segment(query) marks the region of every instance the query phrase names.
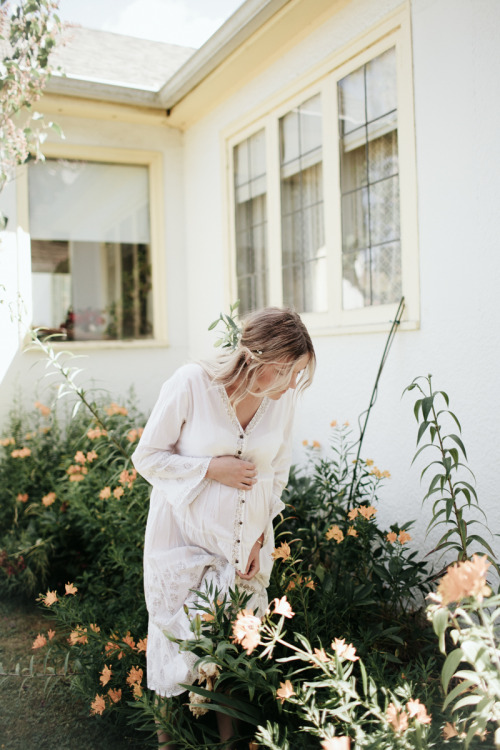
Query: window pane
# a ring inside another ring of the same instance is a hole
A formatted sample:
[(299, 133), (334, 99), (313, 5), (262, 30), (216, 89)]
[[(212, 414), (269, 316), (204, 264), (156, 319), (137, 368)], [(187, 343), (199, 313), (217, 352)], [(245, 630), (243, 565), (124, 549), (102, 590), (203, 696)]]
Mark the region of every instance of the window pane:
[(235, 206), (236, 270), (241, 313), (267, 305), (267, 189), (265, 159), (265, 130), (261, 131), (234, 147), (234, 166)]
[[(342, 212), (343, 274), (343, 309), (396, 302), (401, 294), (401, 277), (398, 156), (396, 92), (396, 61), (394, 47), (340, 81), (338, 85), (340, 129), (340, 149)], [(392, 280), (387, 278), (388, 273), (395, 274)]]
[(30, 166), (29, 177), (30, 224), (32, 252), (33, 326), (64, 334), (68, 340), (102, 340), (151, 337), (153, 333), (152, 316), (152, 290), (150, 249), (148, 171), (146, 167), (60, 160), (49, 160)]
[(318, 273), (318, 263), (310, 261), (325, 256), (324, 237), (322, 155), (322, 133), (321, 100), (317, 94), (280, 119), (281, 187), (282, 234), (283, 302), (301, 312), (309, 312), (326, 309), (326, 273)]

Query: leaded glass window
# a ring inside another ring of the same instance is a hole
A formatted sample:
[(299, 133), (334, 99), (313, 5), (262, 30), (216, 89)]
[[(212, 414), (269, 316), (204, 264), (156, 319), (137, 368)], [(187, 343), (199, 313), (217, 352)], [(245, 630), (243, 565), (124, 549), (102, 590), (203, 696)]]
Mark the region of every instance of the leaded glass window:
[(395, 48), (391, 48), (338, 82), (342, 213), (342, 273), (343, 309), (350, 309), (395, 302), (401, 297), (401, 256), (399, 206), (399, 183), (397, 115), (396, 62)]
[(326, 257), (323, 208), (322, 117), (320, 95), (318, 94), (291, 110), (280, 119), (281, 230), (282, 240), (282, 260), (283, 302), (301, 312), (319, 312), (327, 309), (326, 290)]
[(265, 131), (261, 130), (234, 148), (235, 231), (236, 239), (236, 270), (240, 313), (266, 306), (268, 298), (267, 222), (267, 199), (266, 166)]

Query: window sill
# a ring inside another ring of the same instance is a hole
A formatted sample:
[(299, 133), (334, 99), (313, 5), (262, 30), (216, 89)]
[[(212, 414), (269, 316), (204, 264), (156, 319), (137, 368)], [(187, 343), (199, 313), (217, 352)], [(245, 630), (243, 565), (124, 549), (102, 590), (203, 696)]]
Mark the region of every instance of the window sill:
[[(309, 332), (312, 337), (319, 337), (374, 333), (388, 333), (392, 325), (392, 321), (384, 321), (371, 324), (365, 323), (360, 323), (351, 325), (335, 326), (307, 325)], [(399, 326), (399, 330), (406, 331), (414, 331), (420, 329), (420, 321), (402, 321)]]
[[(166, 340), (154, 339), (146, 339), (142, 340), (113, 340), (73, 341), (50, 341), (49, 344), (56, 352), (67, 350), (72, 352), (79, 351), (85, 352), (98, 351), (106, 351), (148, 349), (159, 349), (168, 347), (168, 343)], [(40, 351), (36, 347), (30, 346), (31, 342), (30, 338), (26, 337), (24, 341), (25, 352), (36, 352)]]

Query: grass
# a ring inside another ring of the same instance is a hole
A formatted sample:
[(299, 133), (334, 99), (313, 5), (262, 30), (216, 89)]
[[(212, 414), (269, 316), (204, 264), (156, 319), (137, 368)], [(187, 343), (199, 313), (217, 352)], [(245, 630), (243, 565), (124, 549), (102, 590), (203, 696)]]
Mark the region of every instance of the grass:
[[(127, 727), (111, 726), (99, 717), (91, 717), (87, 705), (71, 693), (69, 679), (44, 675), (30, 677), (23, 674), (22, 669), (27, 668), (32, 654), (31, 646), (38, 633), (46, 633), (51, 623), (35, 604), (17, 600), (0, 602), (0, 660), (4, 676), (0, 676), (0, 750), (104, 750), (147, 750), (157, 747), (154, 740)], [(21, 675), (15, 675), (16, 664), (21, 664)], [(44, 658), (38, 657), (36, 662), (41, 664)]]

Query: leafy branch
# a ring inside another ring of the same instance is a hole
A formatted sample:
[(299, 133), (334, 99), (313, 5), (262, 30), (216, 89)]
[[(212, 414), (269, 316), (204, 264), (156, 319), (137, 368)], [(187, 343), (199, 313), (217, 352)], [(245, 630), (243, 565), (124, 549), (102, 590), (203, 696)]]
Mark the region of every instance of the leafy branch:
[[(445, 392), (433, 390), (432, 375), (416, 377), (403, 393), (417, 389), (422, 397), (417, 399), (414, 406), (414, 414), (419, 426), (417, 438), (417, 447), (425, 437), (428, 441), (418, 449), (413, 459), (412, 464), (421, 453), (432, 451), (435, 457), (421, 472), (421, 481), (432, 467), (436, 467), (423, 500), (433, 500), (432, 517), (427, 528), (427, 533), (435, 527), (442, 525), (449, 527), (439, 540), (433, 552), (449, 548), (458, 552), (458, 561), (468, 560), (470, 544), (476, 543), (487, 550), (489, 559), (495, 564), (494, 554), (489, 544), (478, 534), (469, 532), (471, 524), (480, 523), (477, 519), (466, 519), (466, 512), (473, 508), (485, 516), (480, 507), (476, 491), (471, 482), (463, 478), (464, 472), (474, 479), (474, 475), (466, 463), (467, 455), (461, 436), (461, 426), (457, 417), (449, 408), (449, 397)], [(447, 433), (443, 426), (443, 419), (453, 424), (457, 431)]]

